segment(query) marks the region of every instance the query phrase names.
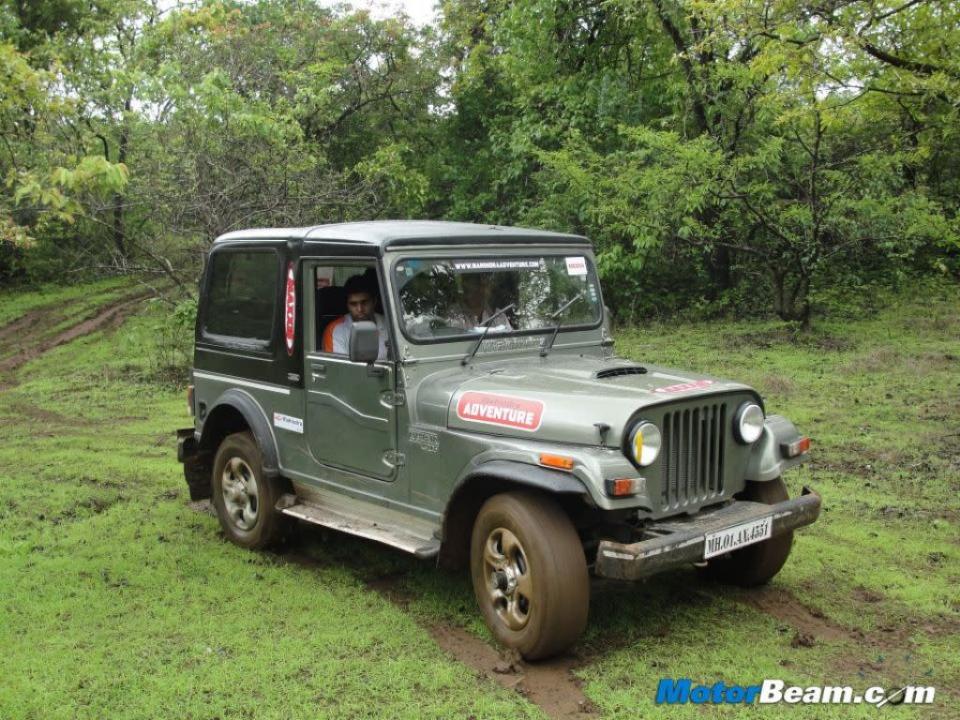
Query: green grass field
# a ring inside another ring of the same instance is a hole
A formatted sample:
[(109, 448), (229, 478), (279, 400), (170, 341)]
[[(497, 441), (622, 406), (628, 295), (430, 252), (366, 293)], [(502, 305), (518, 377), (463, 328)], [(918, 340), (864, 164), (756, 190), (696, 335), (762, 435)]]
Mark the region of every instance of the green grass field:
[[(437, 641), (438, 629), (453, 628), (482, 648), (491, 641), (476, 612), (468, 577), (441, 572), (390, 549), (333, 533), (305, 530), (299, 545), (281, 554), (252, 554), (224, 542), (214, 517), (190, 507), (175, 452), (174, 428), (190, 425), (183, 390), (159, 382), (150, 359), (163, 307), (151, 303), (117, 329), (97, 332), (52, 349), (0, 380), (0, 718), (104, 718), (540, 717), (559, 713), (543, 698), (553, 681), (586, 695), (585, 713), (607, 718), (766, 717), (876, 717), (871, 706), (657, 706), (653, 700), (660, 677), (753, 684), (771, 677), (802, 685), (933, 685), (938, 689), (935, 708), (884, 708), (885, 714), (901, 717), (960, 717), (960, 542), (960, 293), (951, 287), (893, 299), (870, 318), (819, 323), (809, 335), (794, 337), (775, 323), (735, 322), (653, 326), (618, 333), (617, 352), (641, 361), (707, 372), (752, 383), (765, 395), (768, 412), (786, 414), (814, 439), (814, 461), (787, 478), (793, 493), (806, 483), (821, 491), (826, 509), (817, 524), (799, 533), (791, 560), (770, 587), (753, 593), (709, 584), (684, 569), (638, 585), (596, 584), (588, 631), (565, 668), (537, 692), (513, 692), (472, 653), (444, 650)], [(76, 305), (84, 312), (136, 290), (113, 282), (62, 291), (0, 296), (0, 328), (28, 311), (37, 312), (38, 337), (69, 321)]]

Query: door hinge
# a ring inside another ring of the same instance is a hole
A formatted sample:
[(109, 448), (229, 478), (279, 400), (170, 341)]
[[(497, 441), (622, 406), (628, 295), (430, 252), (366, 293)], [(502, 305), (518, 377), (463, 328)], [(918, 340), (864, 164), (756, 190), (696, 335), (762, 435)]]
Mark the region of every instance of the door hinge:
[(401, 452), (392, 450), (384, 453), (384, 461), (391, 466), (398, 467), (405, 465), (405, 454)]
[(405, 403), (405, 394), (401, 392), (386, 391), (381, 394), (382, 401), (384, 404), (396, 407), (403, 406)]

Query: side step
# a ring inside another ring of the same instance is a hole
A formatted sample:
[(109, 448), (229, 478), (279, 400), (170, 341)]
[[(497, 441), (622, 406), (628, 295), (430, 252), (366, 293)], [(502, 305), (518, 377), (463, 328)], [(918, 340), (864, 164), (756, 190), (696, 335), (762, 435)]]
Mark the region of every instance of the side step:
[(301, 520), (379, 542), (402, 550), (422, 559), (434, 558), (440, 552), (440, 540), (433, 536), (434, 527), (429, 522), (369, 503), (339, 496), (331, 496), (315, 494), (307, 501), (292, 494), (284, 494), (275, 506), (283, 513)]

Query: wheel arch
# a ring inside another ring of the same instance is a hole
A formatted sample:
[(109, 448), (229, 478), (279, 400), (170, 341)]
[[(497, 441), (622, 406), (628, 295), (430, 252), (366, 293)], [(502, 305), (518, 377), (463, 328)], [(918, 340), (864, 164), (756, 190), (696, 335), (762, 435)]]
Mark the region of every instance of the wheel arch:
[(441, 530), (441, 548), (437, 563), (442, 567), (453, 569), (464, 567), (469, 561), (470, 540), (473, 525), (480, 508), (486, 500), (497, 494), (511, 490), (522, 489), (534, 490), (555, 497), (567, 512), (571, 505), (582, 501), (582, 496), (590, 494), (583, 483), (571, 474), (530, 464), (507, 460), (493, 460), (468, 468), (457, 482), (444, 511)]
[(279, 474), (278, 452), (275, 439), (265, 413), (255, 399), (244, 391), (232, 387), (223, 393), (213, 405), (203, 423), (198, 446), (199, 450), (212, 458), (224, 438), (236, 432), (250, 431), (259, 446), (263, 462), (263, 472), (266, 478), (276, 478)]

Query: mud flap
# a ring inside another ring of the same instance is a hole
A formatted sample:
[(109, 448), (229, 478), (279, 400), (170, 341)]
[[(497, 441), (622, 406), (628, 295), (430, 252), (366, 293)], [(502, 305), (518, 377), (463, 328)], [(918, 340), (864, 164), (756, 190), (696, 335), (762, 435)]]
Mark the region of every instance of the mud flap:
[(195, 434), (194, 428), (177, 429), (178, 446), (177, 453), (178, 461), (184, 464), (184, 476), (190, 492), (190, 499), (193, 501), (211, 498), (212, 493), (211, 482), (211, 458), (209, 453), (200, 451)]

